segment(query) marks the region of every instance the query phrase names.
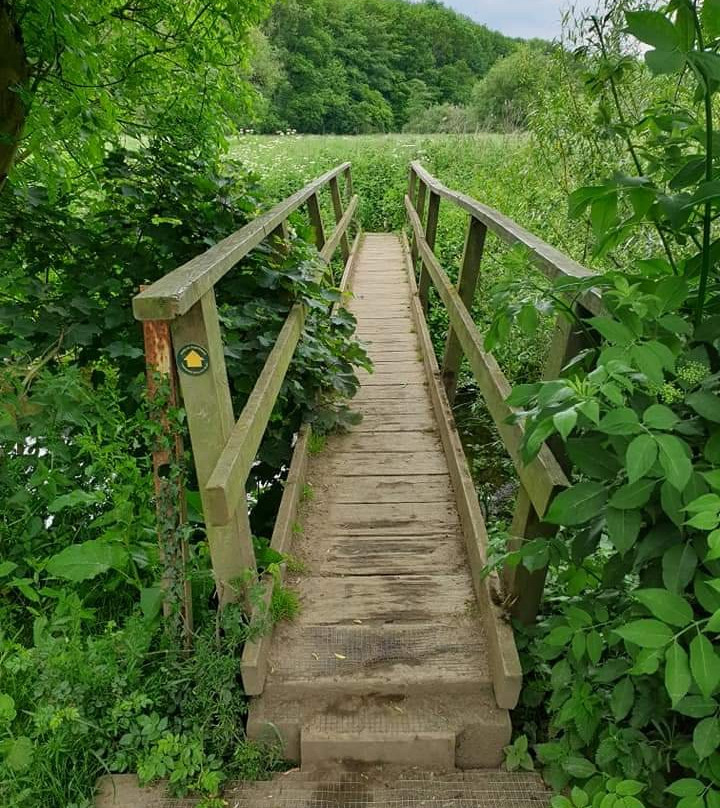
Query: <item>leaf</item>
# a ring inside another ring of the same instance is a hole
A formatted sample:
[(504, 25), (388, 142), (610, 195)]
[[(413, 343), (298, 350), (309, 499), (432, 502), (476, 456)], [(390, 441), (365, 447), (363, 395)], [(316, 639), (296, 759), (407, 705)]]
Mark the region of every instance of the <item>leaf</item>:
[(665, 789), (666, 792), (678, 797), (697, 796), (703, 793), (704, 789), (703, 783), (697, 779), (689, 778), (684, 778), (675, 781)]
[(702, 25), (709, 40), (720, 36), (720, 0), (704, 0), (701, 10), (701, 17)]
[(720, 633), (720, 608), (713, 613), (713, 614), (705, 626), (704, 630), (711, 633)]
[(563, 769), (573, 777), (581, 779), (586, 779), (592, 776), (596, 772), (596, 768), (594, 764), (586, 758), (575, 756), (571, 756), (561, 763)]
[(692, 579), (697, 566), (698, 558), (692, 546), (686, 542), (669, 548), (663, 555), (662, 563), (663, 577), (663, 583), (668, 590), (679, 594), (684, 590)]
[(614, 478), (620, 467), (619, 463), (616, 457), (602, 446), (600, 440), (593, 438), (586, 438), (570, 438), (567, 443), (567, 449), (568, 455), (574, 466), (584, 473), (594, 478), (602, 480)]
[(672, 22), (663, 14), (656, 11), (644, 10), (640, 11), (630, 11), (626, 12), (627, 29), (630, 34), (642, 42), (658, 49), (671, 51), (678, 48), (680, 43), (679, 34)]
[[(686, 59), (685, 54), (677, 50), (662, 50), (654, 49), (646, 52), (644, 57), (649, 70), (655, 75), (665, 75), (679, 72), (685, 64)], [(684, 186), (671, 186), (672, 187), (686, 187)]]
[(577, 423), (578, 416), (577, 411), (573, 408), (556, 413), (553, 417), (553, 423), (558, 432), (565, 441), (567, 439)]
[(6, 766), (15, 772), (20, 772), (26, 770), (32, 762), (34, 750), (34, 745), (29, 737), (21, 736), (13, 740), (10, 740), (4, 750), (4, 761)]
[(649, 344), (633, 345), (630, 351), (630, 353), (638, 370), (646, 376), (650, 382), (657, 384), (662, 384), (664, 380), (663, 364), (655, 351), (651, 348)]
[(50, 575), (76, 582), (90, 579), (112, 568), (122, 568), (127, 560), (127, 553), (123, 548), (104, 540), (98, 539), (68, 546), (59, 553), (53, 556), (47, 561), (46, 568)]
[(657, 484), (657, 480), (645, 478), (641, 480), (622, 486), (615, 491), (608, 502), (611, 507), (623, 509), (636, 508), (644, 506), (649, 500)]
[(687, 694), (692, 683), (692, 678), (688, 662), (688, 655), (681, 645), (676, 641), (666, 650), (665, 685), (673, 707)]
[(704, 418), (713, 422), (720, 422), (720, 398), (714, 394), (708, 391), (699, 391), (687, 395), (686, 400), (687, 404), (698, 414)]
[(658, 455), (658, 445), (655, 439), (652, 435), (642, 434), (635, 437), (629, 445), (626, 454), (626, 465), (629, 482), (632, 483), (643, 477), (654, 465)]
[(707, 717), (699, 722), (695, 727), (693, 733), (693, 746), (699, 758), (702, 760), (710, 756), (720, 745), (720, 723), (716, 717)]
[(715, 714), (718, 705), (714, 700), (705, 698), (698, 695), (690, 695), (681, 700), (675, 707), (676, 711), (684, 715), (695, 718), (700, 718)]
[(643, 516), (639, 510), (631, 509), (620, 509), (609, 507), (606, 510), (606, 524), (609, 539), (618, 552), (624, 555), (633, 545), (638, 537)]
[(602, 655), (603, 647), (603, 640), (601, 634), (595, 630), (591, 630), (588, 634), (586, 640), (586, 651), (589, 659), (593, 665), (597, 665), (599, 662)]
[(87, 506), (101, 502), (106, 498), (102, 492), (88, 492), (81, 490), (77, 490), (72, 492), (58, 497), (48, 504), (48, 511), (51, 513), (57, 513), (67, 508), (83, 505)]
[(657, 620), (645, 619), (640, 619), (614, 629), (615, 633), (627, 641), (644, 648), (659, 648), (663, 647), (673, 640), (673, 632), (663, 623)]
[(0, 693), (0, 723), (9, 724), (15, 719), (17, 713), (14, 700), (8, 693)]
[(13, 572), (19, 566), (15, 563), (10, 561), (0, 562), (0, 577), (5, 577)]
[(612, 410), (603, 417), (598, 426), (601, 431), (607, 434), (616, 435), (627, 435), (637, 433), (641, 431), (638, 417), (634, 410), (624, 407)]
[(703, 634), (697, 634), (690, 643), (690, 668), (694, 679), (702, 695), (707, 699), (711, 696), (720, 682), (720, 662), (710, 641)]
[(610, 700), (610, 707), (616, 721), (620, 721), (628, 715), (633, 705), (635, 694), (635, 690), (630, 677), (625, 677), (616, 684), (611, 693)]
[(615, 227), (618, 222), (618, 193), (613, 191), (595, 200), (591, 204), (590, 219), (593, 231), (596, 237), (600, 238), (606, 235), (607, 231)]
[(656, 588), (636, 590), (633, 597), (641, 603), (657, 618), (668, 624), (682, 628), (690, 624), (693, 619), (693, 610), (689, 603), (681, 596), (666, 589)]
[(140, 603), (141, 609), (146, 620), (151, 621), (155, 619), (159, 614), (164, 598), (164, 590), (160, 585), (155, 587), (145, 588), (141, 590), (140, 597)]
[(634, 340), (635, 336), (628, 327), (616, 320), (609, 317), (597, 316), (588, 319), (588, 323), (604, 337), (609, 343), (623, 346), (628, 344)]
[(577, 525), (585, 523), (597, 515), (603, 508), (607, 500), (608, 491), (601, 483), (588, 481), (579, 483), (557, 495), (552, 502), (544, 518), (545, 522), (562, 525)]
[(667, 477), (668, 482), (679, 491), (684, 490), (690, 479), (693, 469), (692, 462), (688, 454), (686, 443), (674, 435), (666, 434), (661, 434), (656, 436), (659, 452), (659, 461)]

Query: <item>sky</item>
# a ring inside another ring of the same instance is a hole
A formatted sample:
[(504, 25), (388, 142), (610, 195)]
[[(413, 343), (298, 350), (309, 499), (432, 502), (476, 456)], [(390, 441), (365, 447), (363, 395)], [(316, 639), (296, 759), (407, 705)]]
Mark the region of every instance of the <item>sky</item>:
[(444, 0), (445, 4), (489, 27), (510, 36), (528, 38), (536, 37), (552, 39), (560, 33), (561, 9), (568, 5), (567, 0)]

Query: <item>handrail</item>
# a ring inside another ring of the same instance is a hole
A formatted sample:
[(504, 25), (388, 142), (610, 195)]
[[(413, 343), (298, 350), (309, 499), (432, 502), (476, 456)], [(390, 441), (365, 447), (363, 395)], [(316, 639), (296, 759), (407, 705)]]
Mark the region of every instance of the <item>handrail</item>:
[[(449, 189), (416, 162), (411, 162), (405, 206), (412, 234), (411, 260), (420, 277), (417, 282), (418, 298), (426, 315), (430, 307), (429, 286), (433, 284), (448, 313), (449, 328), (442, 364), (442, 372), (448, 399), (453, 402), (462, 356), (466, 356), (489, 413), (514, 464), (520, 484), (508, 545), (511, 552), (519, 550), (523, 543), (541, 535), (549, 535), (555, 528), (541, 521), (551, 500), (558, 491), (570, 485), (563, 469), (564, 458), (556, 456), (553, 448), (543, 444), (533, 462), (525, 465), (521, 459), (522, 426), (513, 419), (514, 410), (506, 403), (511, 387), (493, 356), (484, 350), (483, 339), (470, 314), (488, 231), (492, 231), (506, 243), (523, 245), (529, 249), (532, 262), (548, 277), (589, 278), (593, 273), (524, 229), (503, 214), (461, 193)], [(470, 215), (457, 287), (453, 286), (434, 252), (441, 198), (446, 199)], [(522, 622), (532, 622), (537, 614), (544, 587), (545, 569), (530, 571), (521, 566), (507, 567), (505, 577), (513, 612)], [(560, 315), (544, 373), (545, 378), (555, 378), (569, 359), (585, 347), (582, 336)], [(592, 287), (571, 301), (580, 315), (604, 312), (600, 294)]]
[(405, 196), (405, 205), (423, 264), (428, 270), (436, 289), (448, 312), (450, 323), (468, 360), (494, 423), (512, 460), (519, 478), (527, 491), (537, 512), (543, 514), (557, 489), (569, 486), (569, 482), (557, 461), (547, 446), (543, 446), (533, 462), (525, 466), (519, 454), (524, 430), (521, 424), (508, 422), (514, 411), (506, 402), (511, 386), (494, 357), (483, 350), (483, 339), (468, 310), (425, 239), (419, 217), (412, 204), (410, 197)]
[[(342, 247), (346, 277), (356, 254), (349, 249), (348, 234), (358, 208), (358, 197), (352, 194), (351, 164), (347, 162), (333, 168), (249, 224), (140, 292), (132, 301), (136, 319), (168, 323), (179, 372), (180, 385), (189, 428), (197, 479), (204, 511), (211, 558), (221, 605), (241, 597), (235, 583), (256, 565), (245, 495), (245, 485), (305, 325), (305, 304), (297, 303), (290, 311), (238, 420), (234, 417), (214, 288), (233, 266), (267, 238), (284, 238), (287, 218), (305, 203), (324, 271), (338, 249)], [(329, 185), (335, 229), (325, 240), (319, 192)], [(337, 177), (343, 174), (345, 179), (345, 197), (350, 197), (345, 211)], [(295, 496), (288, 488), (282, 497)], [(289, 502), (282, 512), (291, 510)]]
[(200, 255), (161, 278), (135, 297), (133, 301), (134, 316), (139, 320), (170, 320), (184, 314), (238, 262), (274, 232), (292, 214), (334, 178), (349, 171), (351, 164), (346, 162), (327, 172), (250, 223), (221, 241)]
[[(526, 247), (534, 264), (548, 277), (552, 279), (563, 276), (568, 278), (583, 279), (597, 274), (583, 266), (519, 225), (507, 216), (467, 195), (449, 188), (431, 174), (417, 161), (412, 161), (411, 168), (419, 180), (433, 193), (452, 202), (480, 221), (490, 230), (507, 243), (511, 245), (520, 244)], [(597, 290), (591, 289), (581, 295), (578, 302), (595, 315), (603, 313), (601, 298)]]

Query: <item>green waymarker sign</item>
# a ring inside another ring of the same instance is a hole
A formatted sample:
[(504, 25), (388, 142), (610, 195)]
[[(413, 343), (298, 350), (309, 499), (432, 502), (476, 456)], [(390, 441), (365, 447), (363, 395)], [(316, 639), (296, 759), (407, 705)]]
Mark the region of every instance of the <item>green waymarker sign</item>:
[(209, 367), (209, 356), (206, 349), (196, 344), (189, 344), (182, 347), (177, 354), (177, 363), (181, 371), (189, 375), (201, 375), (207, 371)]

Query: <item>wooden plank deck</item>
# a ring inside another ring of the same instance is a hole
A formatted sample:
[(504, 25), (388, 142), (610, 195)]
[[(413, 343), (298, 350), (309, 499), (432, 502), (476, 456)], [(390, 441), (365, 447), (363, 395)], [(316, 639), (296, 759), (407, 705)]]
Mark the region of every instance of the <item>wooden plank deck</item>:
[[(351, 406), (362, 414), (364, 421), (347, 434), (330, 437), (322, 452), (310, 457), (307, 478), (313, 497), (304, 504), (301, 529), (294, 538), (291, 554), (301, 561), (304, 573), (291, 583), (300, 595), (301, 611), (294, 621), (275, 628), (264, 694), (251, 706), (248, 730), (253, 737), (280, 731), (290, 757), (316, 762), (317, 750), (338, 749), (337, 755), (364, 761), (426, 765), (429, 746), (414, 739), (435, 737), (439, 726), (423, 716), (448, 715), (441, 728), (452, 744), (464, 737), (462, 766), (498, 766), (510, 732), (508, 713), (495, 704), (488, 640), (477, 608), (456, 497), (436, 417), (412, 308), (414, 292), (400, 238), (390, 234), (365, 234), (356, 262), (349, 309), (357, 315), (359, 336), (368, 346), (375, 372), (361, 374), (361, 387)], [(333, 734), (331, 717), (343, 714), (343, 725)], [(322, 724), (322, 743), (313, 735)]]

